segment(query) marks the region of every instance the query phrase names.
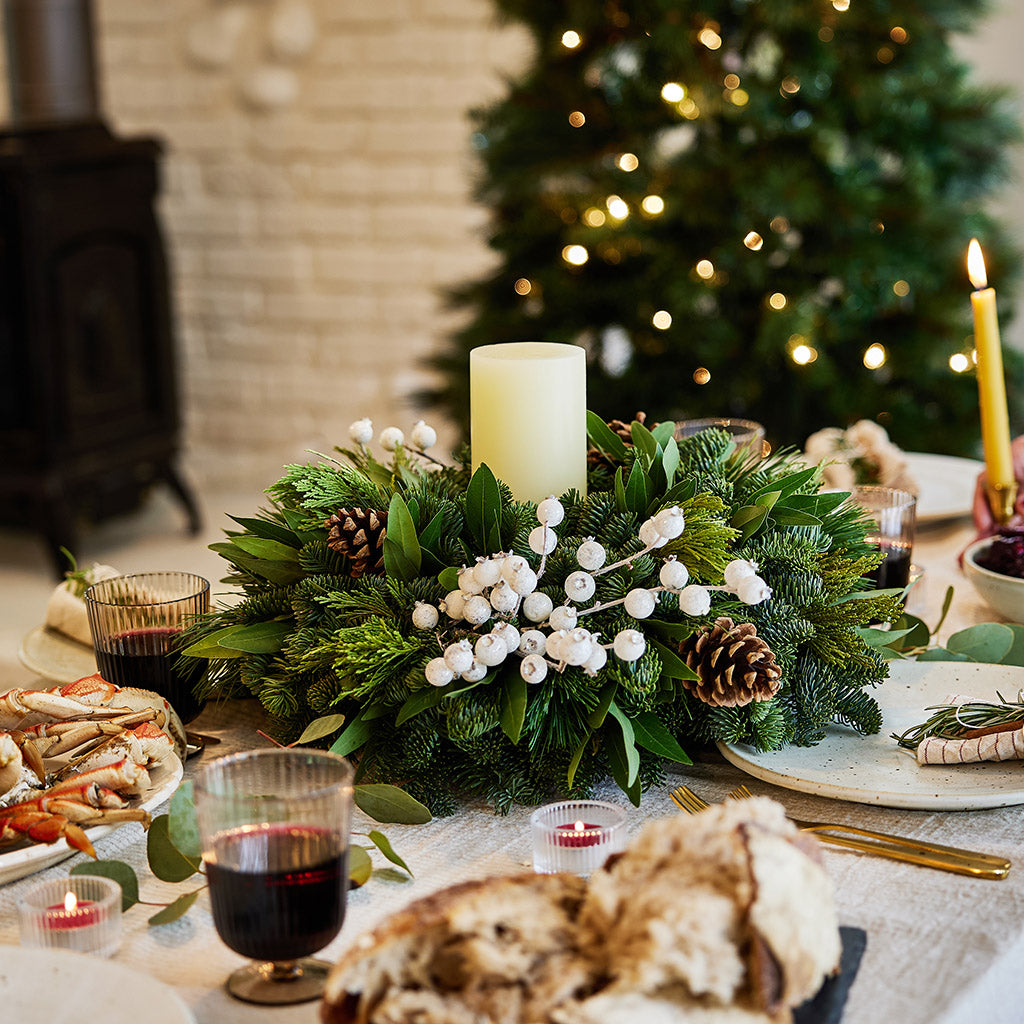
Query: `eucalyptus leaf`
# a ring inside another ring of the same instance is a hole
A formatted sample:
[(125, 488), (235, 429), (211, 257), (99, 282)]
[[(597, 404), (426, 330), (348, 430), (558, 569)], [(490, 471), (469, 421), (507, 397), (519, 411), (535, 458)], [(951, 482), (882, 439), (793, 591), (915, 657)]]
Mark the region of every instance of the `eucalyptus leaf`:
[(587, 431), (588, 436), (594, 447), (618, 461), (623, 461), (626, 457), (626, 447), (619, 435), (612, 430), (602, 418), (595, 413), (588, 410), (586, 415)]
[(162, 881), (173, 882), (181, 882), (188, 878), (199, 870), (200, 860), (187, 857), (174, 845), (169, 836), (169, 816), (165, 814), (154, 817), (147, 834), (147, 854), (149, 865), (154, 875)]
[(942, 647), (934, 647), (926, 650), (919, 655), (916, 660), (925, 662), (938, 661), (945, 661), (968, 662), (973, 660), (965, 654), (958, 653), (954, 653)]
[(1018, 624), (1008, 624), (1014, 635), (1014, 640), (1010, 649), (1002, 659), (1001, 663), (1005, 665), (1011, 665), (1019, 667), (1024, 667), (1024, 625)]
[(271, 654), (280, 650), (286, 637), (295, 630), (295, 624), (291, 621), (269, 621), (234, 627), (231, 632), (218, 639), (219, 647), (251, 654)]
[(629, 760), (622, 733), (618, 730), (610, 730), (605, 732), (606, 749), (613, 778), (621, 789), (635, 806), (640, 807), (641, 787), (639, 777), (634, 777), (632, 782), (629, 781)]
[(646, 510), (651, 492), (647, 476), (641, 462), (638, 458), (634, 463), (625, 486), (625, 498), (627, 510), (638, 516), (642, 516)]
[(430, 811), (420, 802), (399, 787), (387, 784), (366, 784), (354, 786), (354, 801), (358, 807), (375, 820), (383, 823), (422, 824), (431, 820)]
[(222, 647), (219, 642), (222, 637), (228, 636), (239, 629), (239, 625), (232, 625), (219, 629), (187, 647), (182, 651), (183, 655), (191, 657), (202, 657), (210, 659), (222, 659), (240, 657), (242, 652)]
[(124, 862), (116, 860), (90, 860), (74, 866), (68, 874), (73, 875), (80, 875), (101, 876), (111, 879), (119, 884), (122, 891), (122, 911), (126, 911), (139, 901), (139, 886), (136, 872), (131, 866)]
[(392, 863), (400, 867), (412, 877), (413, 873), (406, 863), (394, 850), (390, 842), (384, 834), (376, 830), (371, 830), (368, 834), (369, 838), (385, 857)]
[(190, 909), (197, 899), (203, 887), (178, 897), (178, 898), (148, 919), (148, 926), (158, 926), (170, 923), (179, 919)]
[(388, 511), (387, 524), (383, 549), (386, 573), (390, 576), (410, 582), (418, 576), (422, 561), (422, 554), (411, 512), (401, 495), (396, 492), (392, 495)]
[(619, 466), (616, 470), (613, 480), (613, 487), (617, 509), (621, 512), (629, 512), (630, 510), (627, 500), (625, 486), (624, 482), (623, 467)]
[(295, 547), (282, 542), (261, 537), (245, 536), (235, 536), (232, 543), (244, 552), (257, 558), (275, 562), (297, 563), (298, 553)]
[(459, 585), (459, 570), (455, 567), (448, 567), (439, 573), (437, 577), (439, 583), (447, 593), (458, 589)]
[(604, 685), (599, 694), (597, 706), (588, 714), (588, 723), (593, 730), (599, 729), (604, 722), (611, 704), (618, 689), (618, 682), (609, 682)]
[(985, 623), (966, 628), (950, 636), (947, 642), (947, 647), (950, 652), (964, 655), (974, 661), (988, 663), (998, 663), (1009, 653), (1014, 644), (1016, 638), (1013, 632), (1008, 626), (997, 623)]
[(567, 789), (571, 790), (573, 786), (575, 775), (587, 746), (591, 741), (592, 733), (588, 733), (588, 735), (578, 746), (575, 751), (568, 767), (567, 776)]
[(679, 622), (671, 622), (653, 619), (647, 619), (644, 623), (648, 634), (653, 633), (665, 639), (679, 641), (686, 639), (694, 632), (695, 626), (691, 621)]
[(172, 844), (187, 858), (198, 863), (201, 859), (202, 848), (194, 801), (193, 782), (190, 778), (182, 782), (172, 796), (168, 811), (168, 837)]
[(666, 452), (670, 441), (674, 441), (675, 423), (670, 420), (666, 420), (659, 423), (651, 428), (651, 433), (660, 447)]
[(466, 491), (465, 508), (466, 525), (478, 547), (478, 554), (483, 555), (495, 553), (499, 548), (492, 549), (488, 546), (496, 532), (500, 539), (500, 532), (502, 505), (500, 488), (492, 471), (486, 464), (481, 464), (473, 474)]
[(904, 613), (896, 623), (890, 633), (900, 633), (905, 635), (905, 642), (901, 644), (899, 648), (914, 647), (927, 647), (932, 634), (925, 622), (919, 617)]
[(303, 572), (297, 562), (262, 559), (250, 555), (240, 549), (232, 542), (221, 542), (209, 545), (209, 549), (219, 554), (234, 566), (277, 585), (286, 586), (297, 582), (303, 577)]
[(355, 845), (350, 845), (349, 852), (349, 879), (351, 888), (358, 888), (367, 882), (373, 873), (373, 866), (369, 855), (363, 847)]
[(653, 711), (645, 711), (631, 718), (635, 740), (637, 744), (670, 761), (685, 764), (693, 763), (676, 739)]
[(314, 719), (303, 731), (295, 742), (298, 745), (308, 744), (337, 732), (346, 721), (346, 716), (342, 714), (331, 714)]
[(638, 457), (637, 461), (643, 460), (644, 468), (649, 468), (658, 456), (659, 446), (651, 431), (638, 421), (634, 420), (631, 425), (630, 429), (632, 441)]
[(632, 723), (628, 716), (623, 712), (613, 700), (609, 707), (609, 713), (618, 723), (621, 730), (623, 742), (623, 751), (626, 757), (627, 777), (627, 785), (625, 789), (627, 793), (637, 779), (639, 768), (639, 753), (636, 748), (636, 738)]
[(436, 552), (438, 544), (442, 536), (444, 521), (444, 512), (437, 512), (421, 533), (419, 538), (419, 542), (421, 549), (427, 549), (433, 552)]
[(513, 744), (518, 744), (524, 724), (527, 705), (527, 684), (518, 671), (505, 672), (503, 683), (500, 718), (501, 729)]
[(230, 518), (256, 536), (275, 541), (296, 549), (302, 546), (304, 540), (292, 530), (273, 521), (258, 518), (229, 515)]
[(440, 704), (444, 696), (443, 688), (428, 686), (408, 696), (396, 716), (396, 726), (400, 726), (410, 719), (423, 711)]
[(771, 517), (774, 523), (778, 526), (812, 527), (821, 525), (821, 520), (816, 516), (801, 510), (790, 508), (779, 504), (772, 510)]
[(695, 680), (700, 677), (688, 666), (678, 653), (659, 641), (648, 636), (648, 643), (657, 653), (662, 664), (662, 674), (669, 678), (681, 680)]
[(291, 509), (282, 509), (281, 513), (288, 525), (295, 534), (304, 544), (323, 539), (324, 534), (323, 528), (314, 529), (309, 521), (307, 515)]
[(371, 731), (369, 725), (360, 712), (349, 724), (328, 750), (333, 753), (345, 756), (360, 748), (368, 739)]
[(678, 445), (674, 438), (670, 437), (664, 445), (664, 452), (662, 458), (662, 466), (665, 474), (667, 487), (671, 488), (681, 460)]

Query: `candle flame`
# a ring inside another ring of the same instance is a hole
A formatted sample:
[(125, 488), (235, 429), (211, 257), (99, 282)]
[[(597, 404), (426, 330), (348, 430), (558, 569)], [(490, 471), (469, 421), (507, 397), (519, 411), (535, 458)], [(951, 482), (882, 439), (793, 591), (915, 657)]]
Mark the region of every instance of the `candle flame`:
[(968, 276), (973, 286), (977, 289), (984, 289), (987, 285), (987, 277), (983, 254), (977, 238), (972, 238), (969, 244), (967, 259)]
[(581, 820), (577, 820), (573, 827), (575, 831), (583, 831), (585, 828), (585, 823)]
[(68, 891), (65, 896), (64, 901), (64, 907), (65, 911), (70, 912), (76, 909), (78, 900), (74, 892)]

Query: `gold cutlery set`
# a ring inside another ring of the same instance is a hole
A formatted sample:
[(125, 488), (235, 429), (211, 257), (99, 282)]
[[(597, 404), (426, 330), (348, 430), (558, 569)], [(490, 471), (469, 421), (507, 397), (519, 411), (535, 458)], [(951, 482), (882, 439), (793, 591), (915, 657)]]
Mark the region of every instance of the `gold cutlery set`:
[[(822, 842), (855, 850), (877, 856), (983, 879), (1002, 879), (1007, 877), (1011, 864), (1009, 860), (992, 855), (909, 838), (838, 823), (813, 822), (790, 818), (797, 827), (816, 836)], [(697, 814), (710, 805), (685, 785), (680, 785), (671, 791), (670, 796), (674, 803), (690, 814)], [(740, 785), (729, 794), (729, 799), (746, 799), (752, 795), (745, 785)]]

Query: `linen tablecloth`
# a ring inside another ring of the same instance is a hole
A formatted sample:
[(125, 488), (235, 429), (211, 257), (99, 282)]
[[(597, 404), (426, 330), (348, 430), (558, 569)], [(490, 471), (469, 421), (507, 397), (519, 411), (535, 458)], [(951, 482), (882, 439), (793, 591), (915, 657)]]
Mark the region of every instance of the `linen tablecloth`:
[[(1024, 991), (1024, 826), (1021, 807), (965, 812), (902, 811), (833, 801), (784, 790), (751, 779), (712, 751), (702, 751), (692, 767), (674, 769), (665, 787), (647, 792), (638, 811), (610, 784), (598, 795), (626, 807), (632, 834), (648, 819), (676, 813), (667, 790), (684, 781), (709, 800), (720, 800), (743, 781), (755, 793), (778, 797), (796, 817), (837, 820), (949, 844), (982, 849), (1011, 858), (1015, 865), (1006, 881), (983, 881), (870, 857), (832, 847), (824, 847), (825, 861), (835, 882), (840, 922), (866, 929), (869, 943), (846, 1007), (843, 1024), (874, 1024), (878, 1021), (1013, 1024), (1024, 1019), (1017, 999)], [(342, 934), (321, 954), (333, 960), (367, 929), (410, 900), (457, 881), (530, 869), (529, 808), (518, 808), (506, 817), (496, 816), (488, 806), (474, 805), (423, 826), (379, 825), (416, 874), (411, 882), (387, 871), (351, 895)], [(205, 892), (187, 915), (171, 925), (149, 929), (145, 920), (156, 909), (137, 905), (124, 915), (125, 937), (116, 960), (174, 986), (201, 1024), (313, 1024), (317, 1019), (317, 1003), (269, 1010), (235, 1002), (221, 988), (226, 975), (243, 961), (217, 939)], [(977, 597), (958, 569), (955, 557), (972, 536), (969, 525), (962, 522), (920, 532), (914, 560), (926, 570), (911, 609), (933, 624), (948, 583), (956, 585), (956, 600), (942, 639), (960, 627), (997, 618)], [(265, 743), (257, 733), (260, 717), (256, 702), (242, 701), (208, 708), (194, 726), (223, 740), (203, 757)], [(170, 901), (191, 886), (161, 884), (147, 871), (143, 833), (132, 823), (96, 843), (99, 857), (125, 859), (139, 871), (143, 899)], [(82, 857), (0, 888), (0, 948), (18, 943), (16, 905), (24, 890), (41, 877), (61, 875)], [(364, 831), (376, 825), (357, 811), (354, 829)]]

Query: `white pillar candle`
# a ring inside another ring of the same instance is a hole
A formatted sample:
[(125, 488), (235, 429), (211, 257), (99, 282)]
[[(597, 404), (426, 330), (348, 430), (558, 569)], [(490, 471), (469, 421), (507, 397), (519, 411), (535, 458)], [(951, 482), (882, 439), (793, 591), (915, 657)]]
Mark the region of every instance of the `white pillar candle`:
[(506, 483), (517, 500), (538, 502), (549, 495), (559, 495), (572, 488), (586, 494), (586, 357), (582, 347), (558, 343), (524, 342), (479, 346), (470, 352), (470, 405), (472, 466), (474, 471), (484, 462), (498, 478)]

